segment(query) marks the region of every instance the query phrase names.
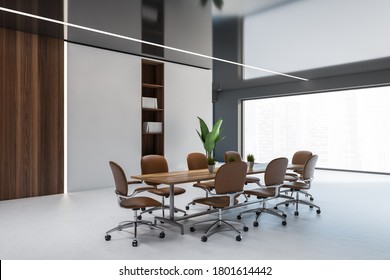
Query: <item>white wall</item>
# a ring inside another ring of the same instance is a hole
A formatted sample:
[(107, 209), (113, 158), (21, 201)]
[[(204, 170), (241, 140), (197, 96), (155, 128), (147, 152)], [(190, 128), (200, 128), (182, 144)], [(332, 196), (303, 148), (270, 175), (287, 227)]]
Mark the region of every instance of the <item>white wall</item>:
[[(113, 186), (113, 180), (108, 161), (113, 160), (121, 164), (128, 176), (140, 173), (141, 137), (141, 58), (125, 54), (72, 44), (68, 44), (68, 122), (67, 127), (68, 135), (67, 152), (68, 162), (67, 166), (68, 192)], [(165, 155), (169, 163), (170, 170), (187, 169), (186, 157), (189, 152), (198, 151), (203, 152), (203, 146), (195, 131), (199, 126), (197, 116), (202, 117), (210, 126), (212, 119), (212, 108), (211, 95), (212, 75), (211, 71), (172, 63), (165, 63)]]
[(67, 146), (68, 156), (68, 192), (111, 186), (114, 184), (108, 161), (113, 160), (121, 164), (128, 176), (132, 173), (140, 173), (139, 158), (141, 151), (141, 139), (140, 135), (141, 117), (140, 99), (141, 85), (141, 63), (140, 58), (109, 51), (72, 44), (68, 44), (68, 122), (67, 126), (68, 134), (68, 142)]
[(212, 71), (181, 65), (169, 63), (165, 63), (165, 154), (168, 161), (170, 170), (178, 170), (187, 169), (186, 157), (189, 152), (204, 152), (203, 145), (196, 132), (199, 127), (199, 123), (197, 116), (201, 117), (210, 127), (212, 124)]

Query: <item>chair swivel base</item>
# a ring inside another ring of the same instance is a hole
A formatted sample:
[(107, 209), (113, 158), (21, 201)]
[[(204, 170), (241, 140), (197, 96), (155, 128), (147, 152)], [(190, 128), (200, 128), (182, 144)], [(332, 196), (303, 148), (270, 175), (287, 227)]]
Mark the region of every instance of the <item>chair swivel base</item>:
[[(163, 215), (161, 216), (164, 217), (165, 217), (165, 209), (170, 209), (170, 207), (169, 205), (165, 205), (162, 207), (155, 207), (142, 211), (137, 217), (138, 220), (141, 220), (142, 218), (142, 214), (143, 214), (147, 212), (150, 214), (154, 211), (158, 210), (162, 210)], [(180, 212), (184, 214), (185, 217), (188, 214), (184, 210), (174, 207), (174, 211), (175, 213)]]
[[(280, 192), (281, 196), (280, 194), (279, 198), (285, 198), (291, 200), (289, 199), (294, 199), (293, 194), (294, 192), (298, 192), (305, 195), (305, 197), (308, 197), (310, 201), (314, 201), (314, 197), (311, 194), (304, 190), (284, 190)], [(291, 195), (288, 195), (288, 192), (291, 192)]]
[[(159, 234), (159, 238), (165, 238), (165, 234), (164, 229), (156, 225), (152, 222), (148, 221), (139, 221), (135, 220), (133, 221), (125, 221), (121, 222), (115, 227), (111, 229), (106, 232), (105, 239), (107, 241), (111, 241), (111, 235), (109, 234), (115, 231), (121, 231), (124, 229), (132, 227), (134, 228), (134, 238), (132, 242), (132, 247), (136, 247), (140, 244), (139, 243), (137, 239), (137, 229), (139, 225), (144, 225), (148, 226), (152, 229), (158, 229), (162, 231)], [(136, 219), (137, 215), (136, 211), (135, 214), (135, 219)]]
[(298, 205), (301, 204), (309, 206), (311, 208), (317, 208), (316, 213), (319, 214), (321, 213), (321, 211), (320, 207), (308, 201), (299, 199), (292, 199), (281, 202), (275, 205), (274, 209), (277, 209), (278, 206), (282, 204), (286, 204), (284, 205), (287, 206), (291, 203), (295, 204), (296, 206), (296, 210), (295, 208), (294, 214), (295, 216), (299, 216)]
[[(190, 205), (196, 205), (197, 203), (193, 201), (191, 202), (189, 202), (185, 207), (186, 210), (189, 210), (190, 209)], [(208, 209), (209, 210), (213, 209), (209, 206)], [(201, 197), (195, 199), (194, 200), (203, 198)]]
[[(243, 226), (243, 230), (245, 233), (249, 229), (244, 223), (237, 221), (222, 219), (221, 216), (221, 209), (218, 209), (218, 219), (212, 219), (195, 223), (191, 226), (190, 231), (193, 232), (195, 231), (195, 225), (197, 225), (203, 223), (213, 222), (206, 230), (201, 238), (201, 241), (206, 242), (208, 239), (208, 237), (218, 232), (227, 230), (234, 231), (239, 234), (236, 237), (236, 241), (241, 241), (242, 239), (241, 232), (235, 227), (230, 223), (237, 223), (242, 225)], [(224, 225), (228, 227), (227, 228), (223, 230), (220, 228)]]
[(280, 218), (282, 219), (282, 225), (286, 227), (287, 223), (286, 219), (287, 215), (282, 211), (269, 208), (258, 208), (256, 209), (252, 209), (241, 212), (237, 217), (237, 219), (241, 219), (243, 214), (254, 212), (256, 213), (256, 217), (254, 223), (253, 221), (253, 226), (256, 227), (260, 226), (259, 225), (258, 221), (262, 213), (267, 213)]

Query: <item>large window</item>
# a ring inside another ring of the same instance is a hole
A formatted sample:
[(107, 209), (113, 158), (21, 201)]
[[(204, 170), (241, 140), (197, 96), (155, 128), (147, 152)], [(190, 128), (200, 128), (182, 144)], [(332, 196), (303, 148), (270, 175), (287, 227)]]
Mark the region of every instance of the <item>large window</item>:
[(285, 156), (290, 159), (294, 152), (301, 149), (310, 150), (320, 156), (316, 167), (390, 173), (390, 87), (377, 87), (333, 92), (261, 99), (243, 101), (243, 154), (253, 153), (259, 162), (266, 162), (275, 157)]

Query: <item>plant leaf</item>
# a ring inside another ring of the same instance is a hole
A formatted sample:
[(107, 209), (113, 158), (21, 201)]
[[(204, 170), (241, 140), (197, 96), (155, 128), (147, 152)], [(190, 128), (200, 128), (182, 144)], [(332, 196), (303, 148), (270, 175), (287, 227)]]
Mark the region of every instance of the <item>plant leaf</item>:
[(211, 152), (214, 149), (217, 142), (223, 139), (224, 138), (220, 138), (220, 131), (222, 123), (223, 122), (222, 119), (218, 119), (220, 120), (217, 120), (213, 127), (212, 131), (208, 133), (207, 137), (204, 145), (206, 150), (207, 151)]
[(204, 120), (199, 117), (198, 117), (200, 124), (200, 128), (201, 132), (200, 134), (198, 130), (197, 129), (198, 134), (201, 139), (203, 143), (205, 143), (207, 135), (209, 134), (209, 130), (207, 125), (204, 121)]
[(222, 10), (223, 4), (223, 0), (215, 0), (213, 1), (215, 6), (220, 10)]

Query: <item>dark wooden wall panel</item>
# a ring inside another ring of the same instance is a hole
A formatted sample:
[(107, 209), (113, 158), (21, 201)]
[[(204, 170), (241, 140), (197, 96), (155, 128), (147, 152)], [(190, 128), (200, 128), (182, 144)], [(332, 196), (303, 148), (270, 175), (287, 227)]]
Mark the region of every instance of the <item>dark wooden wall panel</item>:
[(0, 29), (0, 52), (1, 56), (0, 81), (1, 121), (0, 138), (0, 164), (1, 168), (0, 181), (0, 200), (62, 193), (64, 189), (63, 181), (64, 159), (63, 108), (64, 104), (63, 83), (63, 41), (57, 39), (6, 29)]

